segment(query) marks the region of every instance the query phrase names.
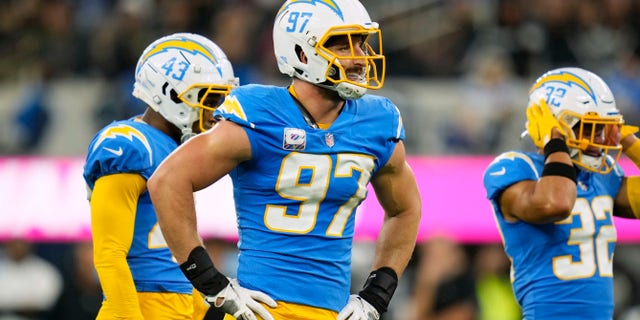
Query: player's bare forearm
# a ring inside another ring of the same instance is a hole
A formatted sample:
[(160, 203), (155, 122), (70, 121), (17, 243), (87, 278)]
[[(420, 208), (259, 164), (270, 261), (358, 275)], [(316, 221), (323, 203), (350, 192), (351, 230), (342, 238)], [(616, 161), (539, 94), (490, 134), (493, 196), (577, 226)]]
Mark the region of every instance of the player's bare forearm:
[(204, 150), (201, 141), (203, 134), (191, 139), (181, 146), (167, 158), (163, 162), (154, 173), (147, 183), (150, 194), (155, 208), (162, 233), (178, 263), (186, 261), (191, 250), (196, 247), (202, 245), (201, 240), (197, 232), (197, 223), (193, 192), (200, 188), (193, 186), (199, 183), (195, 179), (204, 165), (194, 165), (201, 162), (194, 158)]
[[(241, 127), (227, 121), (222, 121), (212, 129), (189, 140), (181, 146), (162, 162), (148, 182), (148, 186), (158, 217), (163, 234), (172, 252), (179, 263), (186, 261), (192, 249), (203, 244), (197, 232), (197, 223), (193, 192), (200, 190), (219, 180), (241, 161), (250, 157), (251, 151), (247, 136)], [(229, 145), (228, 141), (237, 141)]]
[(378, 237), (374, 263), (372, 269), (375, 270), (381, 267), (386, 266), (391, 267), (400, 276), (406, 267), (410, 259), (416, 243), (417, 232), (420, 219), (420, 208), (413, 208), (413, 209), (397, 214), (392, 217), (386, 217)]
[(197, 232), (197, 228), (195, 208), (192, 186), (188, 179), (184, 179), (184, 174), (180, 167), (179, 160), (168, 157), (148, 181), (148, 187), (156, 212), (161, 230), (165, 239), (177, 261), (181, 263), (187, 260), (189, 252), (194, 248), (202, 244)]
[[(571, 213), (576, 200), (577, 194), (576, 182), (564, 176), (552, 175), (543, 175), (539, 180), (522, 180), (513, 184), (504, 190), (499, 199), (501, 209), (502, 213), (506, 220), (511, 221), (521, 220), (530, 223), (540, 224), (556, 222), (566, 219)], [(572, 161), (568, 153), (564, 152), (553, 152), (547, 158), (545, 163), (558, 163), (573, 167)]]
[(373, 266), (373, 270), (385, 266), (392, 267), (400, 277), (406, 267), (410, 259), (416, 243), (417, 234), (421, 216), (421, 198), (412, 172), (407, 164), (399, 175), (387, 182), (388, 190), (385, 196), (377, 192), (381, 204), (385, 210), (385, 219), (377, 241), (375, 258)]

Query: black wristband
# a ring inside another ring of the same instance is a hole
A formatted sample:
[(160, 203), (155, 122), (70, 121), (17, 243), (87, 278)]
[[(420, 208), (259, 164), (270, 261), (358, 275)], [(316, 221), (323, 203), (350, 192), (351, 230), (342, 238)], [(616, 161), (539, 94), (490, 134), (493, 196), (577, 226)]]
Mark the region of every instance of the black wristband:
[(396, 272), (392, 269), (388, 267), (383, 267), (371, 272), (363, 288), (359, 293), (359, 296), (370, 304), (381, 314), (386, 312), (391, 299), (397, 287), (398, 279)]
[(549, 141), (544, 147), (544, 156), (545, 160), (547, 159), (550, 154), (557, 152), (564, 152), (568, 154), (569, 154), (569, 150), (564, 140), (559, 138), (554, 138)]
[(542, 174), (542, 177), (549, 176), (562, 176), (572, 180), (575, 184), (577, 180), (577, 175), (576, 168), (573, 166), (565, 163), (559, 162), (550, 162), (546, 164), (545, 163)]
[(207, 252), (202, 246), (198, 246), (191, 251), (187, 260), (179, 266), (180, 268), (187, 278), (197, 290), (206, 295), (211, 296), (215, 295), (225, 288), (229, 284), (229, 280), (215, 268), (212, 261)]

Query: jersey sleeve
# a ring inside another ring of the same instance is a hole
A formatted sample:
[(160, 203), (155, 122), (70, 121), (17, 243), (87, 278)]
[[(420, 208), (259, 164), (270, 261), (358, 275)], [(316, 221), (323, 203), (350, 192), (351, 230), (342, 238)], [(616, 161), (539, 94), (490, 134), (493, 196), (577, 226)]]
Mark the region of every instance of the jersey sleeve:
[(152, 165), (151, 150), (146, 138), (140, 131), (133, 127), (128, 125), (119, 125), (105, 128), (95, 137), (89, 147), (84, 169), (84, 177), (91, 189), (96, 180), (102, 176), (119, 173), (142, 173)]
[(392, 103), (388, 98), (384, 98), (384, 104), (389, 113), (390, 134), (389, 136), (390, 140), (396, 142), (405, 139), (405, 130), (401, 114), (399, 110), (396, 105)]
[(508, 187), (520, 181), (527, 180), (532, 180), (537, 181), (540, 175), (535, 163), (528, 155), (520, 152), (507, 152), (498, 156), (489, 165), (484, 174), (484, 184), (487, 194), (487, 199), (493, 199), (497, 197)]
[(226, 97), (222, 104), (215, 110), (214, 115), (215, 119), (222, 119), (229, 120), (242, 126), (250, 128), (254, 128), (255, 126), (249, 119), (248, 115), (240, 101), (239, 97), (246, 91), (243, 87), (239, 87), (232, 90), (230, 94)]
[(376, 156), (379, 167), (383, 167), (387, 162), (393, 153), (398, 142), (405, 139), (405, 129), (399, 109), (388, 98), (374, 95), (368, 95), (360, 99), (362, 110), (357, 111), (363, 115), (356, 118), (363, 124), (361, 139), (370, 140), (370, 145), (381, 146), (373, 151)]

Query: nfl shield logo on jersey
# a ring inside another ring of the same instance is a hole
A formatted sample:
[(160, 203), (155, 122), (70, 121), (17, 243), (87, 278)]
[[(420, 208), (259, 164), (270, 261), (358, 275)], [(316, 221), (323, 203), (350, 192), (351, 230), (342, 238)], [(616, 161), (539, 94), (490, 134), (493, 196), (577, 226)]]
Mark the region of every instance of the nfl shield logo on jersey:
[(288, 150), (304, 150), (306, 146), (306, 133), (303, 129), (295, 128), (285, 128), (284, 134), (283, 145), (283, 149)]
[(328, 147), (333, 147), (335, 143), (334, 136), (332, 133), (326, 133), (325, 136), (325, 142)]

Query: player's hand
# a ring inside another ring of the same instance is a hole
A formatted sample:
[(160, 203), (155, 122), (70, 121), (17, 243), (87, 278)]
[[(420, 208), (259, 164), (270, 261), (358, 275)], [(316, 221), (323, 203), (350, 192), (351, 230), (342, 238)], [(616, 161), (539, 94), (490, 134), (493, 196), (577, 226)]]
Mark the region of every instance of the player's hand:
[(638, 126), (626, 125), (622, 125), (620, 129), (620, 139), (621, 141), (625, 139), (625, 138), (638, 132), (640, 129)]
[(370, 304), (358, 295), (354, 294), (351, 295), (347, 304), (340, 312), (337, 317), (337, 320), (379, 320), (380, 316), (379, 312)]
[(566, 137), (567, 133), (560, 125), (552, 113), (547, 104), (544, 100), (540, 100), (539, 104), (535, 104), (528, 107), (526, 111), (527, 119), (526, 127), (529, 135), (538, 148), (544, 148), (544, 146), (552, 137), (552, 131), (555, 127), (559, 134)]
[(219, 309), (239, 320), (257, 320), (256, 314), (264, 320), (274, 320), (274, 318), (260, 302), (261, 302), (273, 308), (277, 306), (276, 302), (269, 296), (262, 292), (251, 290), (241, 287), (236, 279), (229, 279), (229, 284), (221, 291), (217, 294), (212, 296), (205, 296), (205, 300), (214, 307)]

